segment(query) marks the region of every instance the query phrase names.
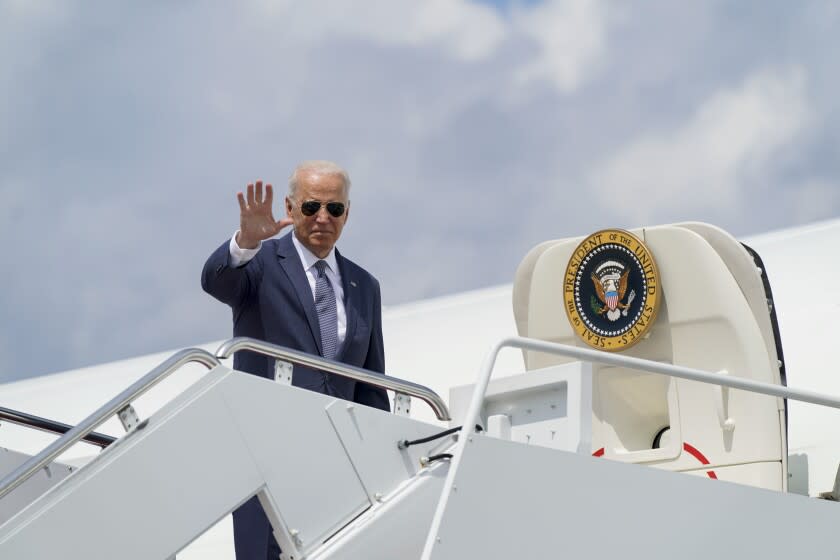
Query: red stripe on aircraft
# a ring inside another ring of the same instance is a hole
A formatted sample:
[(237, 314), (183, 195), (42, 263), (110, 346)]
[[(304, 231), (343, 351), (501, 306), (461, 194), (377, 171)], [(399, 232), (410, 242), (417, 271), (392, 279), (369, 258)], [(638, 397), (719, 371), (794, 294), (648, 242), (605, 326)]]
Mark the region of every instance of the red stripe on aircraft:
[[(684, 443), (684, 450), (699, 460), (701, 464), (706, 465), (710, 464), (709, 460), (698, 450), (688, 443)], [(605, 448), (602, 447), (591, 454), (594, 457), (599, 457), (603, 456), (605, 452)], [(707, 471), (707, 475), (709, 478), (717, 480), (716, 472), (712, 471)]]

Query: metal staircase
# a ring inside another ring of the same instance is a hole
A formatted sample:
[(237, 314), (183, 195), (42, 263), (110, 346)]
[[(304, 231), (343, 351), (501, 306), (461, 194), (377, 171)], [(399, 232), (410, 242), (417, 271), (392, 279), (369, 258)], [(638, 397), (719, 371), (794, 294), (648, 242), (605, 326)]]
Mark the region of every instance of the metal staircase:
[[(400, 451), (394, 442), (401, 438), (427, 437), (438, 427), (290, 386), (230, 370), (205, 351), (194, 349), (179, 352), (0, 481), (0, 499), (11, 493), (113, 414), (118, 414), (129, 431), (92, 461), (37, 498), (0, 528), (0, 558), (43, 558), (64, 555), (68, 549), (78, 558), (168, 558), (250, 497), (258, 495), (288, 558), (302, 558), (419, 471), (419, 456), (435, 444)], [(305, 364), (397, 391), (406, 411), (410, 396), (428, 401), (441, 420), (449, 419), (444, 401), (425, 387), (248, 339), (233, 339), (219, 349), (219, 358), (240, 350), (259, 351), (279, 359), (278, 372), (288, 371), (288, 362)], [(183, 365), (194, 360), (210, 368), (210, 372), (148, 419), (140, 421), (129, 403)], [(97, 529), (97, 539), (88, 538), (92, 528)]]
[[(795, 553), (818, 559), (836, 556), (825, 541), (840, 521), (840, 509), (834, 503), (597, 458), (584, 453), (521, 443), (475, 433), (497, 352), (506, 345), (607, 363), (632, 361), (633, 368), (840, 408), (839, 400), (777, 386), (627, 357), (525, 339), (507, 339), (496, 346), (477, 381), (461, 433), (405, 447), (397, 442), (430, 438), (440, 427), (290, 386), (285, 382), (286, 362), (300, 363), (379, 385), (429, 403), (443, 420), (450, 416), (442, 399), (424, 387), (247, 339), (234, 339), (219, 349), (220, 358), (242, 348), (279, 358), (277, 382), (237, 372), (219, 363), (217, 357), (200, 350), (185, 350), (172, 357), (0, 482), (0, 498), (6, 496), (111, 415), (120, 412), (130, 430), (95, 458), (35, 499), (0, 527), (0, 558), (20, 560), (58, 557), (137, 560), (168, 559), (251, 496), (258, 496), (287, 560), (422, 558), (426, 559), (596, 557), (630, 556), (700, 558), (786, 557)], [(204, 377), (146, 420), (131, 414), (130, 402), (189, 360), (201, 362), (210, 369)], [(454, 458), (428, 462), (427, 457), (449, 452)]]

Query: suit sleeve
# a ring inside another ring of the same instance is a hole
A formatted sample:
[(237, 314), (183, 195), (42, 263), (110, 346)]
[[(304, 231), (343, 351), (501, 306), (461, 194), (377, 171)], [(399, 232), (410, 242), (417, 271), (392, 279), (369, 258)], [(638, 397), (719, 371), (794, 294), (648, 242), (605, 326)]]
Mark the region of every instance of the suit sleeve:
[[(379, 283), (374, 279), (374, 298), (371, 337), (368, 349), (368, 353), (363, 368), (369, 370), (384, 373), (385, 369), (384, 346), (383, 341), (381, 311), (381, 293)], [(356, 383), (353, 401), (384, 410), (390, 411), (387, 393), (384, 389), (376, 387), (363, 383)]]
[(204, 266), (201, 277), (202, 288), (209, 294), (220, 301), (234, 307), (239, 306), (254, 293), (262, 274), (262, 264), (259, 254), (244, 265), (238, 268), (232, 266), (228, 240), (210, 255)]

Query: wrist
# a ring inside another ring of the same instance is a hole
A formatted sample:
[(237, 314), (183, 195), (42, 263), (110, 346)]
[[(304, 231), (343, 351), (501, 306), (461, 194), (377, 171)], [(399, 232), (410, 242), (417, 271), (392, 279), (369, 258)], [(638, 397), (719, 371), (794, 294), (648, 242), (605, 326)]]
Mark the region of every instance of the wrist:
[(259, 241), (252, 240), (243, 235), (240, 231), (236, 236), (235, 240), (237, 245), (242, 249), (250, 250), (255, 249), (259, 246)]

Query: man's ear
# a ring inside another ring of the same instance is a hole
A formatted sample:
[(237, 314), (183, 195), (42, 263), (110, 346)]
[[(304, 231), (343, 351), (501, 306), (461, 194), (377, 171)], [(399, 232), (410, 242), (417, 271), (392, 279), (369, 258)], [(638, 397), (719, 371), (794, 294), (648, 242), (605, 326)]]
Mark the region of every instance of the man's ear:
[(292, 216), (292, 203), (289, 197), (287, 197), (289, 196), (285, 197), (285, 201), (286, 211), (287, 217), (291, 218)]
[(348, 199), (345, 210), (344, 218), (345, 224), (349, 218), (350, 208), (350, 202)]

